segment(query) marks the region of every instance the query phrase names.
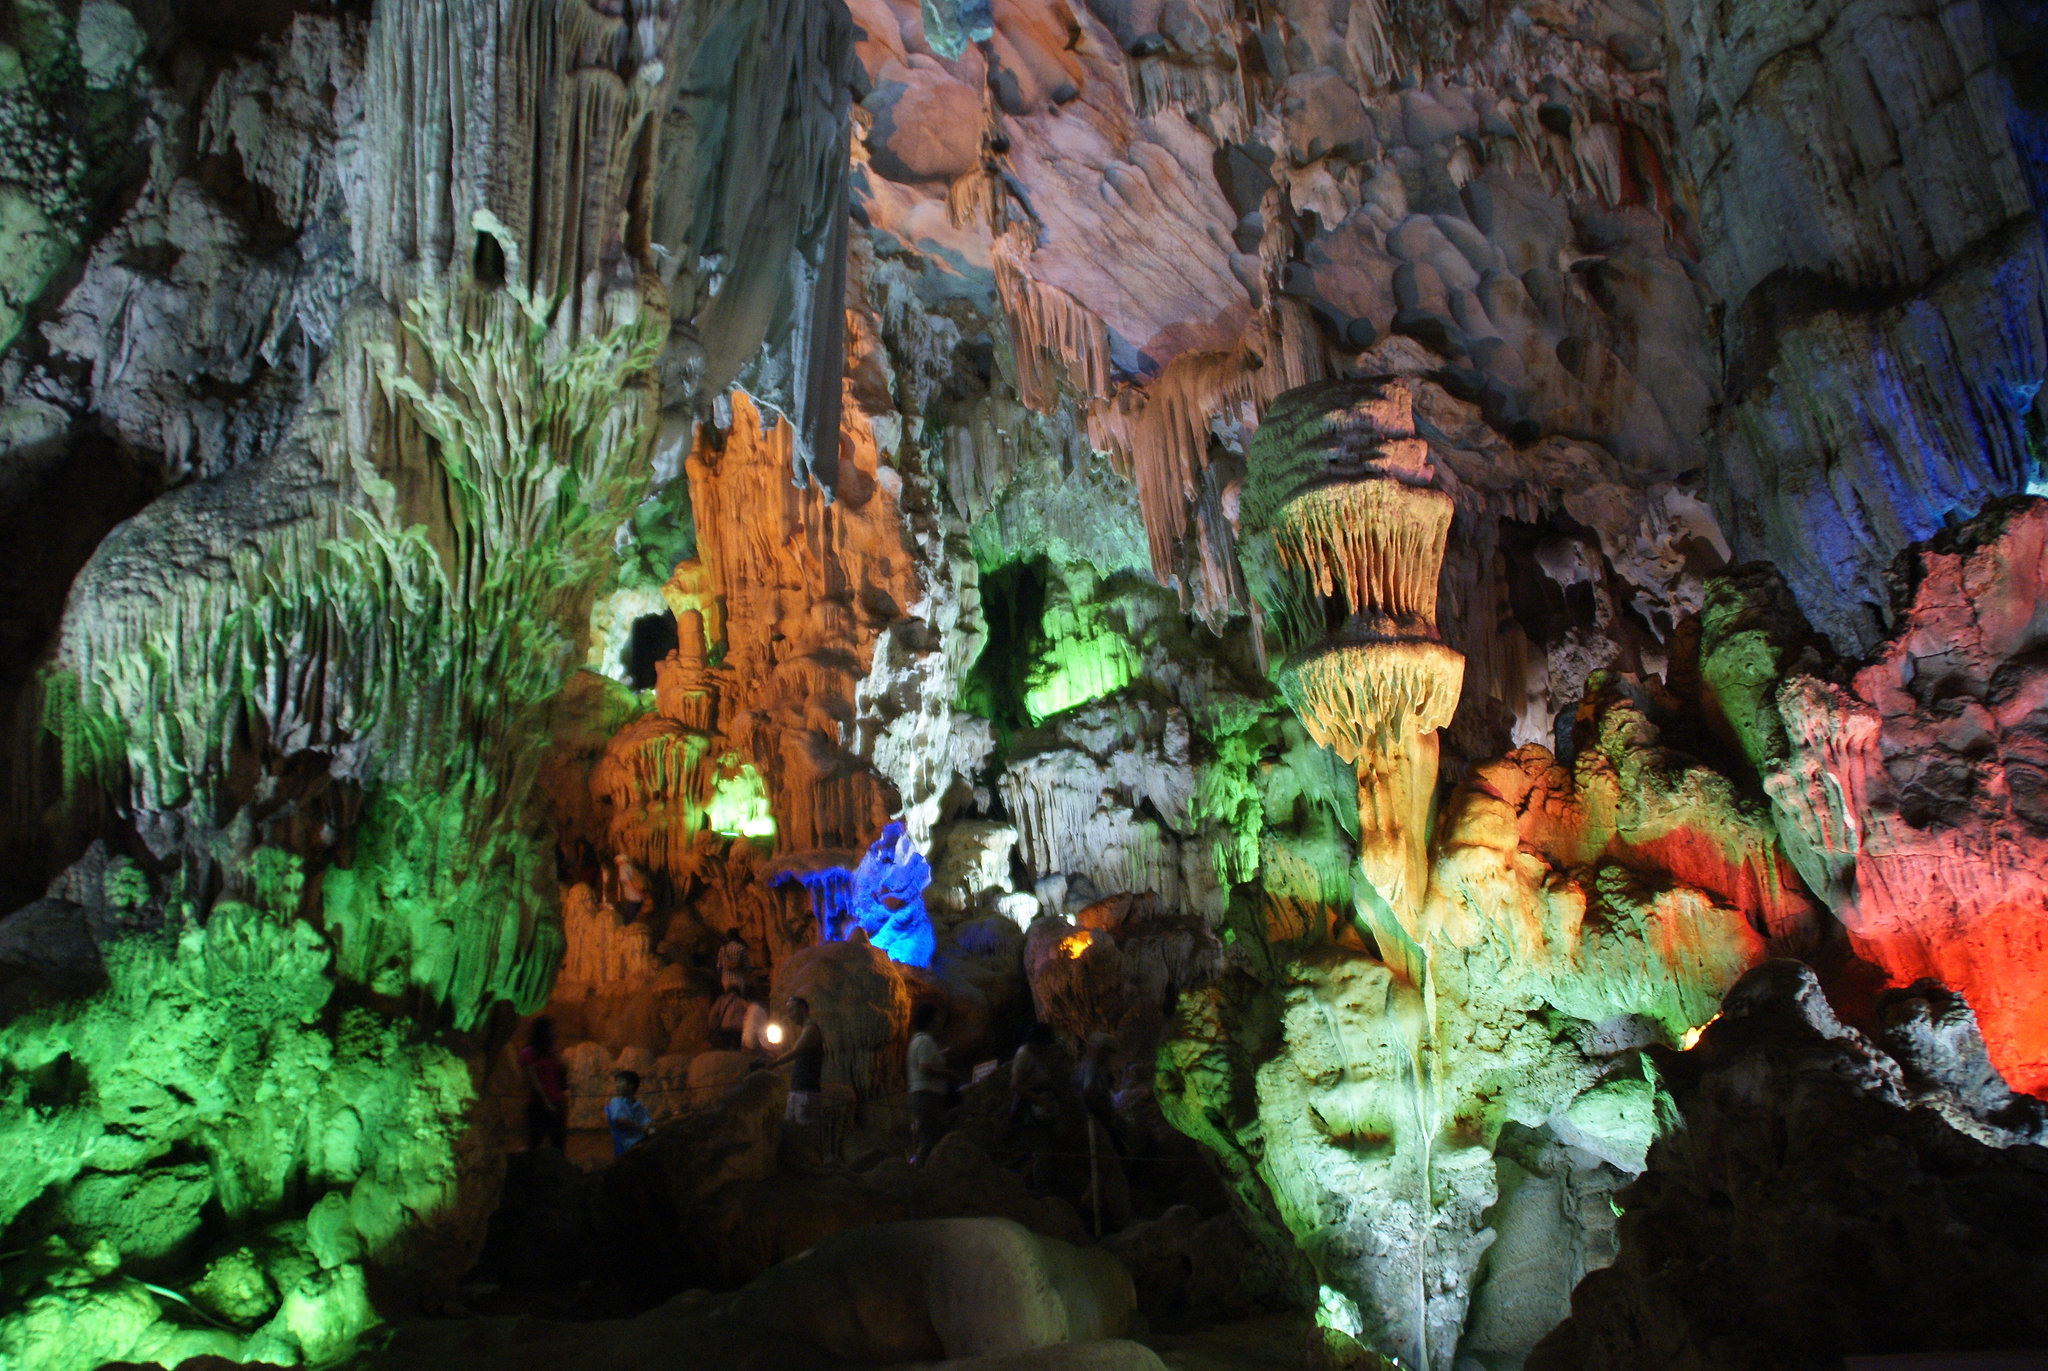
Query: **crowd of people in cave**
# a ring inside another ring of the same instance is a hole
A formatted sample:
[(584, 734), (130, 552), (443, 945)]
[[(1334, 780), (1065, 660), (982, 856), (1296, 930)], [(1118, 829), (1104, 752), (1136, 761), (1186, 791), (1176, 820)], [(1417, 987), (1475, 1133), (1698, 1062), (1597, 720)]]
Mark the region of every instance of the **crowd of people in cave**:
[[(1008, 1063), (1009, 1130), (1024, 1159), (1022, 1170), (1034, 1194), (1047, 1190), (1046, 1169), (1063, 1113), (1078, 1109), (1093, 1139), (1120, 1154), (1125, 1150), (1124, 1128), (1117, 1110), (1113, 1044), (1107, 1034), (1092, 1035), (1068, 1072), (1051, 1025), (1033, 1023)], [(756, 1054), (755, 1070), (789, 1070), (785, 1122), (800, 1130), (817, 1130), (824, 1116), (825, 1033), (804, 997), (792, 996), (772, 1019), (752, 986), (729, 986), (724, 994), (744, 1006), (742, 1027), (728, 1034), (734, 1050)], [(913, 1008), (903, 1063), (911, 1165), (923, 1165), (941, 1137), (970, 1073), (951, 1063), (936, 1034), (943, 1010), (936, 1002), (922, 1001)], [(524, 1115), (526, 1147), (567, 1150), (568, 1072), (556, 1045), (553, 1020), (544, 1015), (531, 1020), (517, 1057), (526, 1094)], [(646, 1140), (654, 1130), (652, 1116), (637, 1096), (642, 1083), (639, 1073), (624, 1068), (613, 1073), (613, 1092), (603, 1112), (615, 1159)], [(721, 960), (745, 958), (745, 944), (735, 931), (721, 950)]]
[[(890, 1101), (907, 1125), (907, 1160), (916, 1167), (928, 1161), (959, 1105), (963, 1088), (1003, 1072), (1009, 1091), (1003, 1126), (1031, 1194), (1050, 1193), (1049, 1162), (1060, 1146), (1064, 1122), (1085, 1126), (1090, 1149), (1122, 1157), (1130, 1151), (1126, 1124), (1119, 1112), (1115, 1045), (1107, 1034), (1094, 1034), (1069, 1054), (1051, 1025), (1033, 1021), (1010, 1058), (966, 1065), (954, 1062), (940, 1042), (944, 1007), (924, 999), (912, 1008), (902, 1063), (903, 1093)], [(713, 1049), (752, 1055), (751, 1070), (787, 1071), (786, 1123), (823, 1155), (831, 1157), (824, 1069), (829, 1045), (824, 1028), (803, 996), (792, 996), (774, 1011), (769, 1008), (766, 974), (740, 929), (728, 929), (710, 959), (720, 990), (708, 1016)], [(570, 1107), (569, 1070), (556, 1045), (555, 1025), (545, 1014), (530, 1021), (517, 1056), (524, 1095), (525, 1146), (530, 1150), (549, 1147), (566, 1152)], [(614, 1161), (647, 1141), (655, 1133), (655, 1120), (640, 1094), (643, 1082), (638, 1072), (615, 1070), (603, 1115)], [(610, 863), (585, 862), (606, 903), (627, 923), (652, 914), (654, 905), (647, 879), (623, 852)]]

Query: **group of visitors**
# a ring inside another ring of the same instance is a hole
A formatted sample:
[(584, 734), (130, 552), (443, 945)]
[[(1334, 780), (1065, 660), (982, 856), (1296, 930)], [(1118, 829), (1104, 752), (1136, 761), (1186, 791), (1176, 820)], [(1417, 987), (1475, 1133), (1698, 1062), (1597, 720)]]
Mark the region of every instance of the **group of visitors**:
[[(1063, 1113), (1076, 1101), (1086, 1119), (1103, 1130), (1111, 1147), (1123, 1152), (1123, 1136), (1114, 1098), (1113, 1045), (1107, 1034), (1091, 1035), (1070, 1078), (1065, 1080), (1056, 1037), (1050, 1025), (1034, 1022), (1010, 1062), (1008, 1128), (1025, 1155), (1025, 1178), (1035, 1191), (1045, 1191)], [(947, 1115), (964, 1081), (964, 1073), (951, 1066), (937, 1036), (940, 1006), (927, 1000), (913, 1007), (904, 1062), (911, 1129), (909, 1161), (918, 1167), (928, 1161), (945, 1128)], [(525, 1124), (528, 1149), (566, 1149), (568, 1114), (567, 1069), (555, 1046), (555, 1024), (545, 1016), (533, 1020), (517, 1058), (526, 1089)], [(781, 1026), (788, 1039), (783, 1051), (760, 1062), (768, 1069), (790, 1068), (785, 1118), (805, 1130), (820, 1123), (827, 1043), (806, 999), (796, 996), (786, 1001)], [(734, 929), (719, 950), (716, 961), (722, 994), (713, 1014), (714, 1030), (729, 1037), (731, 1045), (765, 1055), (775, 1044), (766, 1007), (751, 985), (751, 956), (742, 936)], [(614, 1074), (613, 1092), (603, 1112), (616, 1158), (644, 1140), (652, 1130), (651, 1114), (639, 1098), (640, 1074), (623, 1068)], [(729, 1031), (720, 1009), (741, 1006)]]
[[(1056, 1149), (1059, 1126), (1070, 1095), (1064, 1088), (1056, 1035), (1050, 1024), (1034, 1022), (1010, 1062), (1008, 1128), (1026, 1155), (1026, 1180), (1036, 1192), (1049, 1188), (1050, 1161)], [(918, 1166), (927, 1160), (943, 1131), (946, 1112), (960, 1082), (960, 1074), (950, 1067), (933, 1031), (939, 1017), (938, 1005), (927, 1002), (917, 1006), (911, 1019), (912, 1035), (905, 1057), (912, 1128), (911, 1163)], [(1124, 1151), (1123, 1129), (1116, 1108), (1111, 1037), (1099, 1033), (1091, 1036), (1070, 1081), (1085, 1117), (1103, 1130), (1111, 1147)]]
[[(567, 1069), (556, 1048), (554, 1023), (550, 1017), (540, 1016), (529, 1025), (527, 1042), (516, 1054), (527, 1089), (525, 1116), (527, 1148), (534, 1151), (545, 1144), (566, 1152), (568, 1108)], [(653, 1121), (645, 1105), (637, 1099), (642, 1077), (630, 1069), (614, 1072), (614, 1092), (604, 1111), (615, 1157), (621, 1156), (650, 1133)]]

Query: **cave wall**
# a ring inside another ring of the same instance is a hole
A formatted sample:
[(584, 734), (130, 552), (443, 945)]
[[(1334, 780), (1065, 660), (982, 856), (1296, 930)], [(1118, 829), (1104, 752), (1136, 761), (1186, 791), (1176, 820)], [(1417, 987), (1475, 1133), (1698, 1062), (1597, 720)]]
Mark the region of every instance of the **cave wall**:
[[(1211, 1150), (1250, 1228), (1307, 1262), (1327, 1337), (1427, 1365), (1519, 1365), (1618, 1248), (1613, 1198), (1690, 1103), (1641, 1054), (1690, 1041), (1743, 972), (1774, 954), (1861, 962), (1843, 984), (1935, 977), (1968, 999), (1993, 1068), (2023, 1090), (2041, 1082), (2032, 665), (2040, 514), (2029, 502), (2047, 422), (2039, 15), (2023, 4), (1427, 4), (1365, 0), (676, 0), (277, 4), (244, 27), (173, 4), (17, 0), (0, 82), (4, 527), (62, 526), (46, 552), (8, 566), (6, 884), (0, 1129), (34, 1158), (0, 1214), (40, 1255), (9, 1272), (0, 1344), (29, 1346), (97, 1300), (110, 1311), (76, 1363), (207, 1350), (317, 1361), (472, 1257), (497, 1179), (514, 1020), (543, 1009), (561, 1024), (582, 1093), (625, 1063), (686, 1094), (709, 1036), (710, 946), (729, 928), (885, 1058), (915, 996), (945, 999), (976, 1052), (1003, 1050), (1022, 993), (1072, 1037), (1107, 1031), (1165, 1117)], [(1278, 514), (1342, 446), (1440, 507), (1429, 616), (1310, 569), (1353, 557), (1364, 514), (1308, 537)], [(1361, 634), (1457, 657), (1460, 680), (1401, 737), (1441, 760), (1393, 822), (1366, 795), (1385, 740), (1297, 688), (1309, 656)], [(846, 869), (892, 819), (930, 860), (938, 955), (925, 977), (819, 936), (804, 878)], [(1268, 422), (1364, 377), (1399, 429)], [(175, 1281), (236, 1332), (176, 1330), (127, 1277)], [(595, 867), (622, 855), (651, 883), (655, 913), (627, 919)], [(856, 1092), (889, 1087), (872, 1061), (841, 1052), (834, 1078)], [(172, 1217), (141, 1233), (110, 1217), (141, 1194)]]
[[(659, 434), (690, 423), (742, 375), (790, 416), (780, 463), (832, 472), (839, 418), (848, 27), (832, 7), (693, 4), (643, 16), (543, 0), (530, 4), (406, 3), (280, 14), (266, 36), (187, 25), (174, 6), (36, 3), (15, 7), (7, 52), (22, 137), (49, 144), (48, 182), (8, 178), (51, 222), (21, 265), (34, 321), (7, 356), (10, 491), (70, 480), (108, 489), (80, 507), (118, 511), (139, 484), (167, 488), (109, 531), (70, 583), (61, 622), (9, 669), (18, 720), (42, 719), (51, 740), (12, 759), (12, 856), (41, 863), (49, 892), (10, 924), (5, 1124), (10, 1149), (41, 1159), (11, 1183), (5, 1219), (37, 1255), (11, 1269), (1, 1340), (30, 1366), (213, 1353), (286, 1363), (332, 1360), (386, 1310), (443, 1298), (476, 1254), (503, 1164), (484, 1047), (546, 999), (565, 951), (553, 838), (536, 778), (569, 676), (636, 510), (677, 478), (656, 460)], [(137, 1275), (198, 1302), (203, 1327), (173, 1316)], [(118, 149), (82, 170), (95, 139)]]

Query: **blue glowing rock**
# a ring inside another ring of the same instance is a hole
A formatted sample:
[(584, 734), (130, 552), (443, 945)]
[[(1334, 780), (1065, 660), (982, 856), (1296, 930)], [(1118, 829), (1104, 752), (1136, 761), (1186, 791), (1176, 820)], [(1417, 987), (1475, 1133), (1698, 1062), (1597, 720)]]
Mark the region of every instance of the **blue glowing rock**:
[(845, 941), (857, 927), (894, 962), (920, 967), (928, 967), (935, 947), (935, 935), (921, 895), (932, 879), (929, 863), (911, 844), (902, 823), (890, 823), (851, 872), (841, 866), (790, 874), (807, 888), (820, 925), (820, 941)]

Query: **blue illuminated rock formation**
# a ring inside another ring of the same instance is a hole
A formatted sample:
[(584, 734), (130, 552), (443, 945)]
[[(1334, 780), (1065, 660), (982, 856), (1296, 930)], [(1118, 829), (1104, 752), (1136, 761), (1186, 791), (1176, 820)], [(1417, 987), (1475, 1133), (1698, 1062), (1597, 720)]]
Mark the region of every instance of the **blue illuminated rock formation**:
[(902, 822), (888, 823), (855, 868), (833, 867), (789, 874), (808, 890), (818, 920), (820, 941), (843, 941), (859, 929), (894, 961), (921, 968), (930, 964), (936, 938), (921, 895), (933, 878), (928, 860), (912, 846)]

